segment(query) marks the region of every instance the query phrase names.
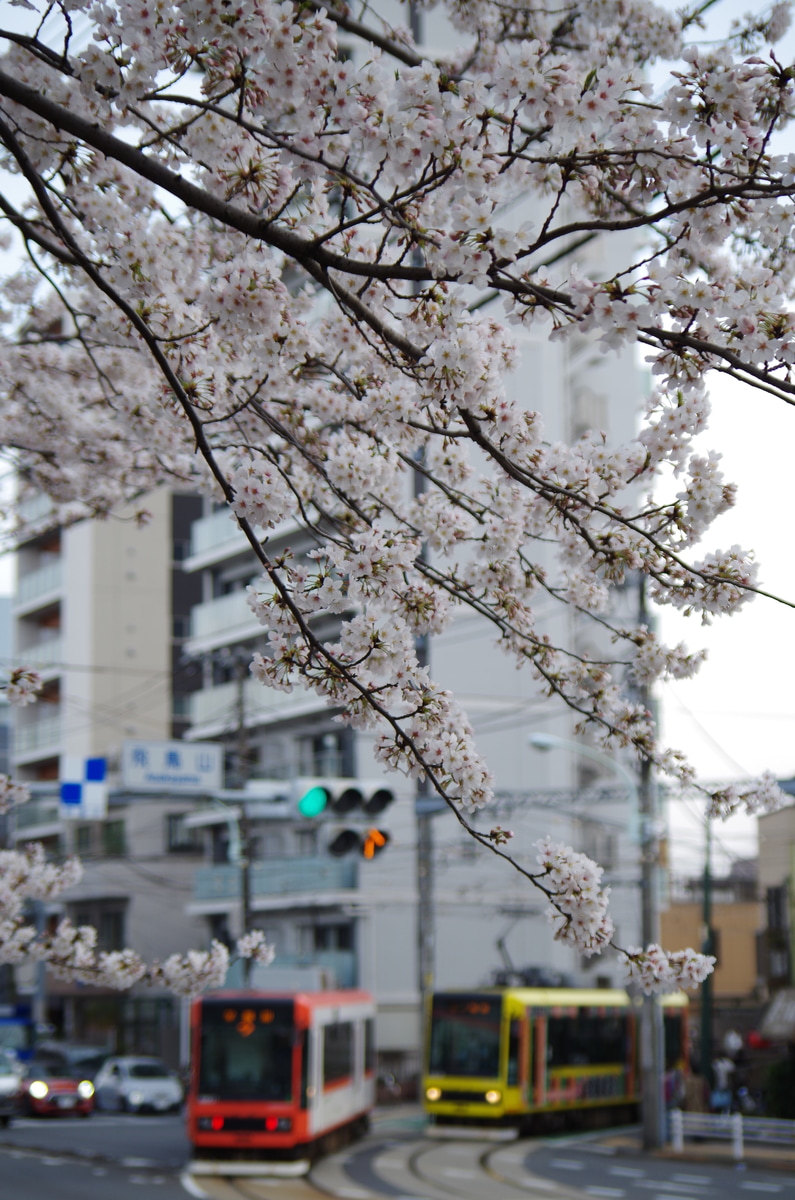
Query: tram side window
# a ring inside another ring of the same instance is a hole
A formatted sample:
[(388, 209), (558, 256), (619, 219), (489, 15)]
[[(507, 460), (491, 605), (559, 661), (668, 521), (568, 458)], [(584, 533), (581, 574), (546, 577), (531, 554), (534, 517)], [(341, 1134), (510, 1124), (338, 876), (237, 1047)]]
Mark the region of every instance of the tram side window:
[(506, 1082), (508, 1086), (516, 1086), (519, 1081), (520, 1032), (521, 1024), (519, 1020), (510, 1021), (508, 1049), (507, 1075)]
[(324, 1086), (353, 1076), (353, 1023), (345, 1022), (325, 1026), (323, 1030), (323, 1082)]
[(573, 1016), (549, 1016), (547, 1030), (547, 1056), (549, 1065), (555, 1067), (615, 1063), (626, 1062), (628, 1041), (627, 1018), (623, 1013), (619, 1014), (599, 1016), (590, 1014), (588, 1010), (578, 1009)]
[(666, 1013), (664, 1017), (664, 1030), (665, 1062), (666, 1070), (671, 1070), (680, 1065), (684, 1056), (682, 1044), (683, 1020), (681, 1013), (670, 1014)]
[(364, 1071), (368, 1074), (373, 1073), (375, 1069), (375, 1022), (371, 1017), (364, 1020)]

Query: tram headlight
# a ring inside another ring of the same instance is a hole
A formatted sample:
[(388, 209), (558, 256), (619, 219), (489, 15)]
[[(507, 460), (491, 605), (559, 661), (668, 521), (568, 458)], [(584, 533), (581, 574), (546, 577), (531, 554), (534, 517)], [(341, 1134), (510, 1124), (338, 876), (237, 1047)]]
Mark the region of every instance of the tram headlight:
[(486, 1102), (492, 1105), (498, 1104), (502, 1100), (502, 1095), (500, 1091), (495, 1089), (491, 1089), (485, 1093), (485, 1097)]
[(435, 1086), (430, 1086), (426, 1088), (425, 1095), (426, 1099), (430, 1102), (436, 1102), (441, 1099), (442, 1093), (440, 1088)]

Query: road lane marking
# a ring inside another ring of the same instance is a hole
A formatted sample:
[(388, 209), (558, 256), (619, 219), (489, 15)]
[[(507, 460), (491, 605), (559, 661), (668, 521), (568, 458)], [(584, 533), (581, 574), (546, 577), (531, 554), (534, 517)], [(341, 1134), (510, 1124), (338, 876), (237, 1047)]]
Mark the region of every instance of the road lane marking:
[(643, 1179), (638, 1181), (635, 1186), (653, 1190), (662, 1187), (666, 1188), (672, 1193), (679, 1193), (681, 1198), (681, 1193), (688, 1194), (694, 1185), (690, 1184), (678, 1183), (672, 1179), (666, 1180)]
[(701, 1175), (676, 1174), (672, 1176), (672, 1180), (679, 1183), (686, 1184), (707, 1186), (713, 1183), (712, 1177)]
[(782, 1185), (762, 1182), (745, 1181), (740, 1183), (740, 1188), (746, 1190), (750, 1190), (766, 1192), (778, 1192), (782, 1190)]
[(589, 1186), (585, 1188), (587, 1194), (600, 1197), (619, 1198), (624, 1197), (626, 1193), (623, 1189), (608, 1188), (593, 1186)]
[(575, 1160), (551, 1159), (549, 1166), (559, 1169), (574, 1170), (578, 1171), (585, 1169), (585, 1164)]
[(646, 1177), (647, 1172), (643, 1169), (630, 1167), (616, 1166), (608, 1167), (608, 1174), (618, 1176), (635, 1179), (641, 1179)]
[(179, 1177), (180, 1184), (186, 1192), (197, 1200), (209, 1200), (209, 1194), (198, 1186), (187, 1171), (183, 1171)]

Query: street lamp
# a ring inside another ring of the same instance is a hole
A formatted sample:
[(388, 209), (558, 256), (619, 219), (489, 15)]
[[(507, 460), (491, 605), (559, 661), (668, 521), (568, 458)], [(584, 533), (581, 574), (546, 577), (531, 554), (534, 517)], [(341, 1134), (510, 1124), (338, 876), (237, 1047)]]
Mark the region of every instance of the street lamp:
[(569, 750), (581, 757), (590, 759), (611, 770), (623, 780), (626, 784), (636, 812), (639, 807), (639, 791), (637, 779), (623, 764), (606, 753), (576, 741), (540, 731), (530, 734), (527, 742), (532, 748), (544, 752), (557, 748)]
[[(564, 749), (607, 767), (625, 782), (633, 805), (633, 814), (640, 822), (641, 878), (641, 927), (643, 947), (660, 942), (658, 896), (658, 871), (656, 798), (651, 777), (651, 763), (647, 760), (642, 760), (640, 776), (636, 778), (626, 767), (608, 754), (573, 740), (537, 731), (528, 737), (528, 744), (538, 750)], [(653, 996), (643, 996), (641, 1012), (641, 1042), (640, 1046), (643, 1130), (643, 1142), (646, 1149), (660, 1148), (664, 1141), (664, 1032), (662, 1008)]]

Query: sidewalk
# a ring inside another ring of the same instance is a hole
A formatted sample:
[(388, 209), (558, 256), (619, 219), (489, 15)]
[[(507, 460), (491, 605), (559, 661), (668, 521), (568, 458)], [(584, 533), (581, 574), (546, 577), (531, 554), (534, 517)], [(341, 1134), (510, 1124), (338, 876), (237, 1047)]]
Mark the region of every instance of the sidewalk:
[[(743, 1160), (738, 1164), (734, 1158), (731, 1139), (709, 1141), (705, 1140), (687, 1139), (681, 1152), (676, 1152), (670, 1144), (652, 1153), (655, 1157), (694, 1163), (698, 1162), (729, 1166), (787, 1171), (795, 1176), (795, 1148), (745, 1141)], [(425, 1124), (425, 1117), (421, 1105), (408, 1103), (377, 1108), (373, 1115), (373, 1130), (383, 1134), (401, 1134), (421, 1137)], [(586, 1135), (591, 1139), (622, 1154), (643, 1156), (644, 1152), (641, 1129), (623, 1130), (612, 1133), (608, 1131), (601, 1135)]]
[[(699, 1162), (759, 1169), (783, 1170), (795, 1174), (795, 1148), (751, 1142), (745, 1142), (743, 1159), (739, 1163), (734, 1159), (732, 1144), (730, 1139), (712, 1141), (693, 1139), (687, 1139), (682, 1150), (677, 1152), (669, 1145), (652, 1153), (656, 1157), (687, 1162)], [(614, 1148), (620, 1152), (642, 1155), (644, 1151), (640, 1132), (623, 1132), (612, 1135), (608, 1134), (599, 1140), (600, 1144)]]

